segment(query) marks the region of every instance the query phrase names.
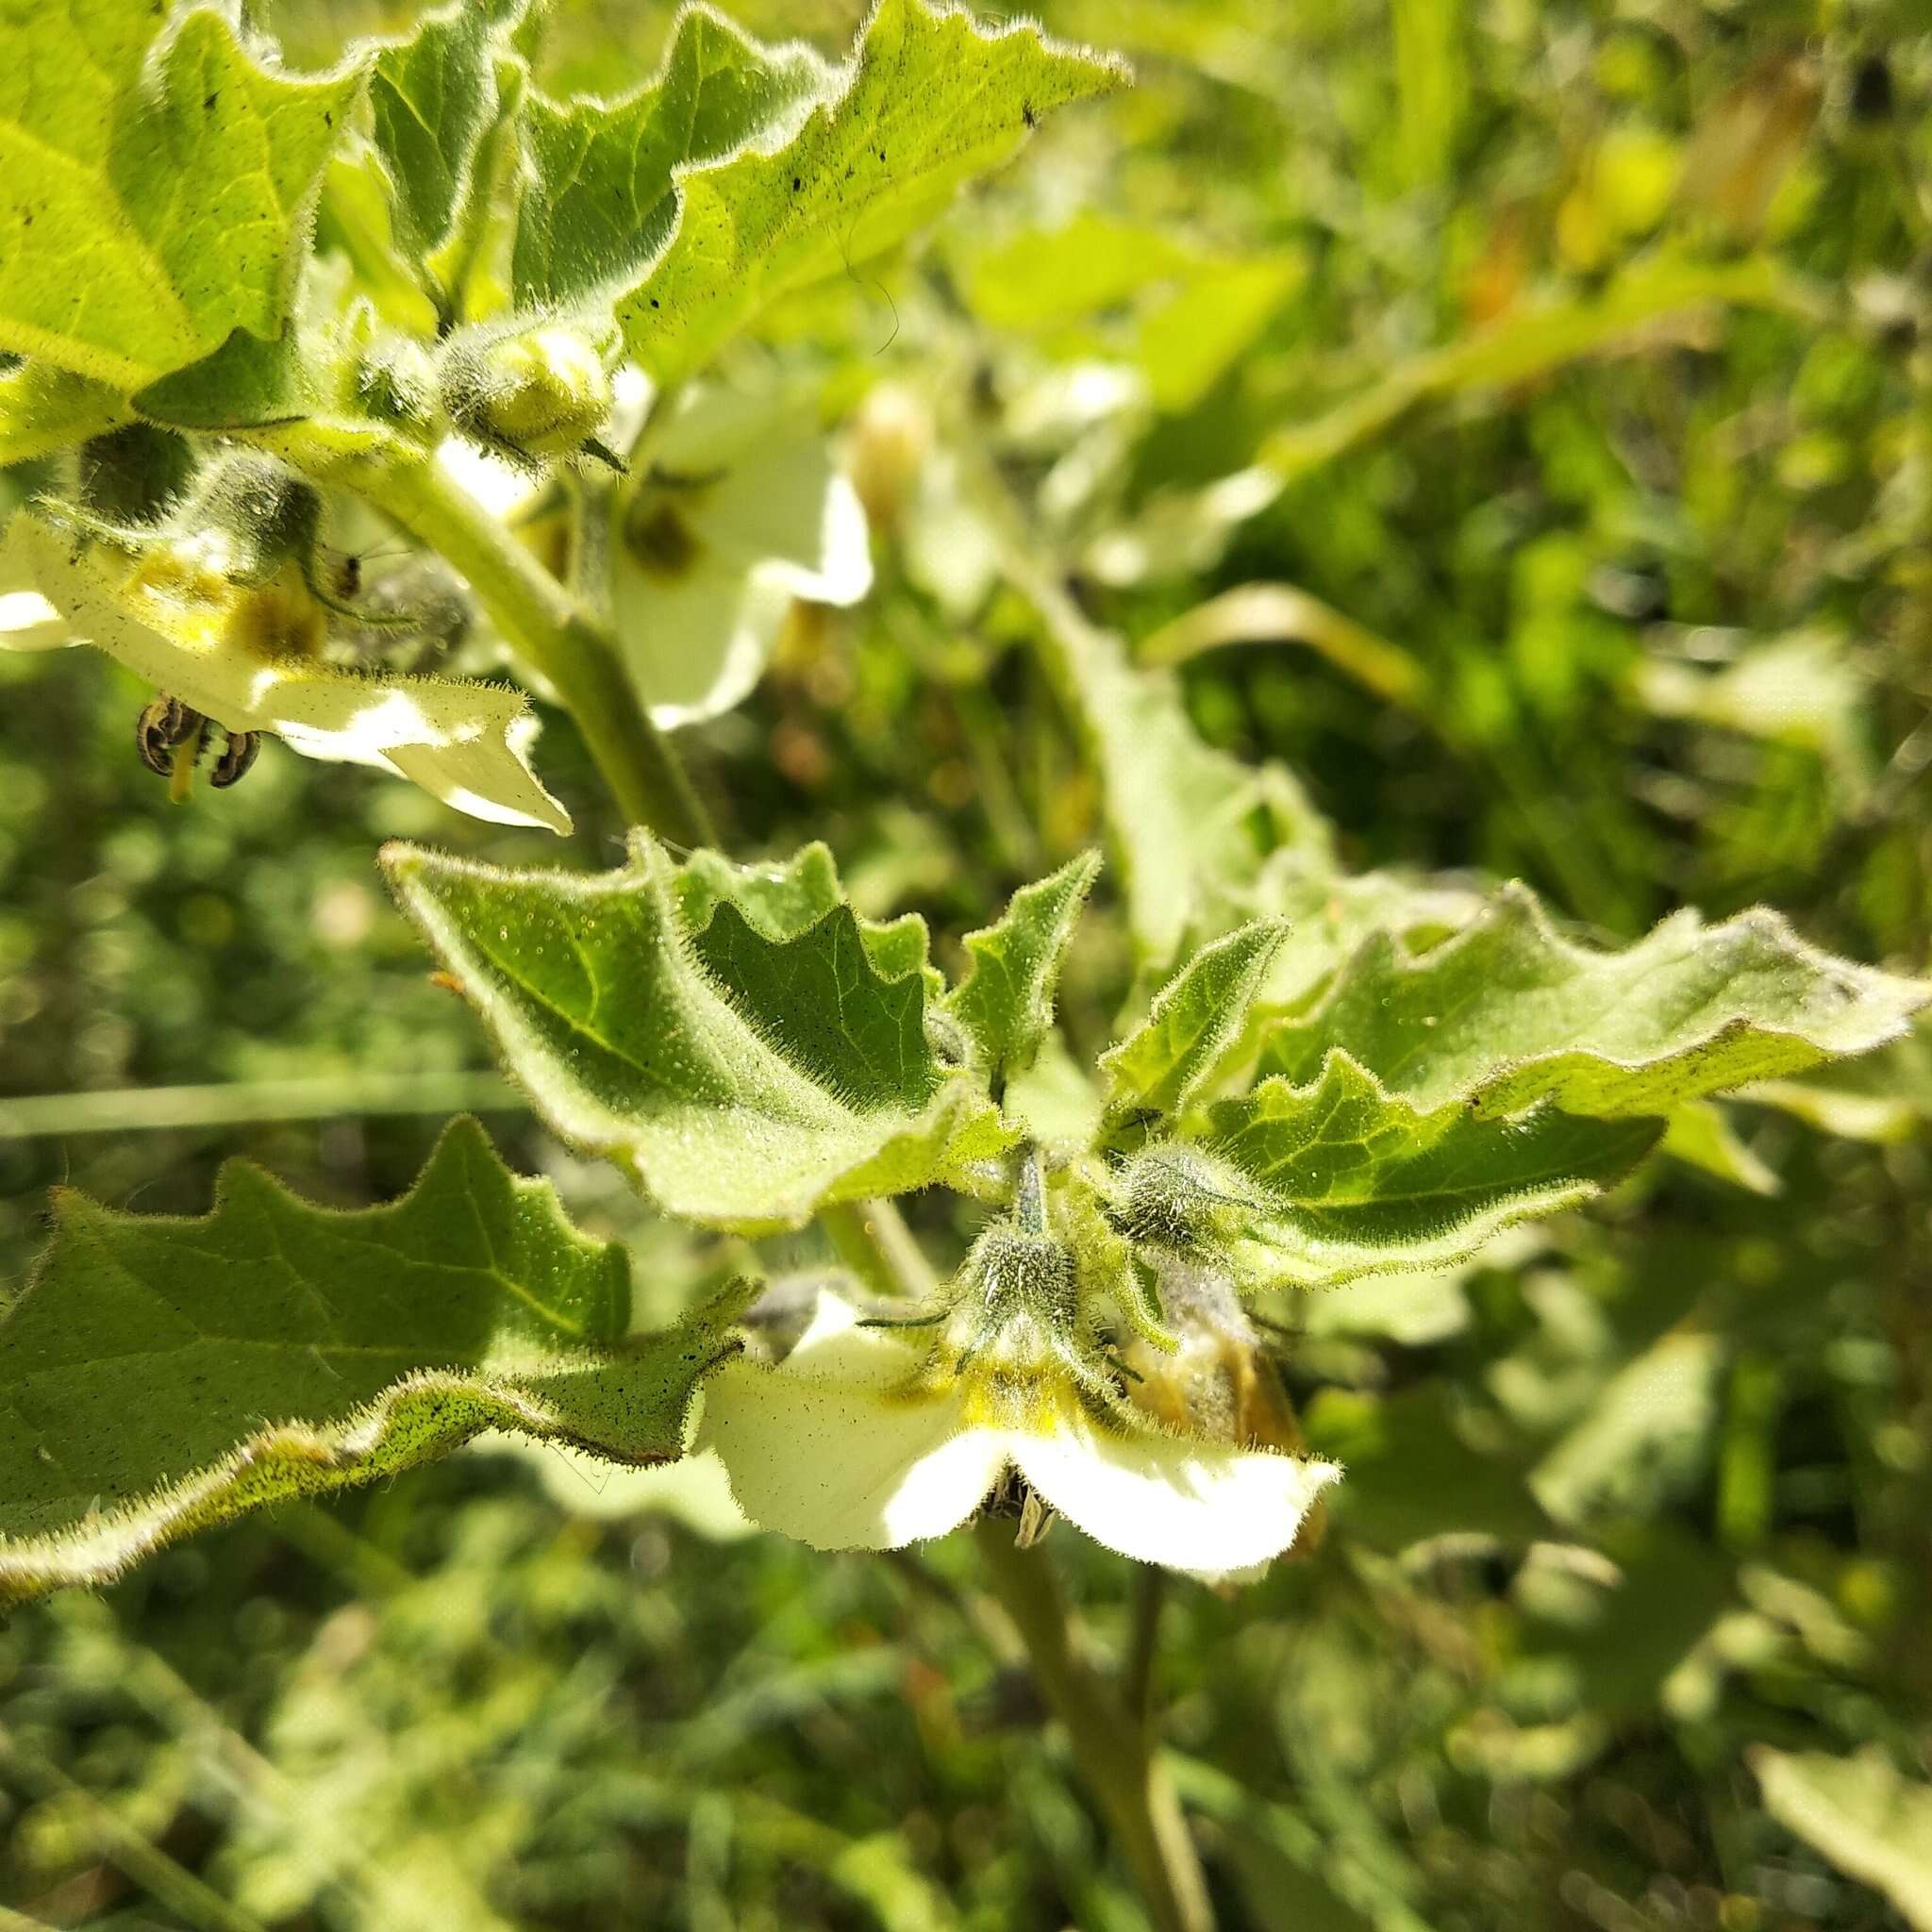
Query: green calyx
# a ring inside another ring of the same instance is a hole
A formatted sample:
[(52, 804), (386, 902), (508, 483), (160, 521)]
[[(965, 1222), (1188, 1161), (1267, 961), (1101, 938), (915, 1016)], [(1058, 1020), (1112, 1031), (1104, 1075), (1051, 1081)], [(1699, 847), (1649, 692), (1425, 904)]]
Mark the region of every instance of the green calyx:
[(615, 398), (602, 344), (585, 330), (566, 325), (544, 325), (493, 342), (480, 350), (462, 345), (449, 355), (442, 374), (441, 397), (456, 425), (486, 443), (527, 458), (560, 456), (578, 449), (604, 425)]
[(1257, 1204), (1238, 1174), (1196, 1147), (1159, 1141), (1126, 1160), (1116, 1177), (1115, 1199), (1107, 1211), (1114, 1228), (1131, 1243), (1187, 1257), (1213, 1249), (1238, 1233)]

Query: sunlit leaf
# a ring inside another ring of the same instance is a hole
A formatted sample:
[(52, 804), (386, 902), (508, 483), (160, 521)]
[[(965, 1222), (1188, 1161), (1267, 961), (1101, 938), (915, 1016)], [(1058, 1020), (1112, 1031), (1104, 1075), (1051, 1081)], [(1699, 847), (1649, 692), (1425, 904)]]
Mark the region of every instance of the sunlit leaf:
[(681, 378), (708, 361), (726, 340), (789, 291), (863, 263), (900, 242), (942, 210), (961, 184), (1006, 160), (1042, 114), (1069, 102), (1119, 87), (1125, 75), (1119, 62), (1049, 41), (1028, 24), (982, 30), (964, 11), (938, 11), (916, 0), (881, 0), (869, 18), (841, 92), (815, 108), (782, 145), (684, 175), (676, 232), (647, 275), (617, 307), (636, 358), (662, 381)]
[(1110, 1108), (1122, 1112), (1174, 1113), (1182, 1109), (1241, 1031), (1250, 1007), (1288, 930), (1279, 923), (1257, 923), (1242, 927), (1201, 950), (1159, 991), (1144, 1023), (1100, 1059)]
[(128, 390), (211, 353), (237, 326), (267, 338), (279, 331), (292, 292), (296, 252), (320, 171), (363, 82), (352, 67), (317, 79), (297, 79), (258, 64), (221, 10), (202, 7), (169, 19), (146, 0), (108, 0), (85, 9), (9, 0), (0, 11), (0, 345)]
[(1251, 1189), (1251, 1213), (1236, 1253), (1244, 1273), (1256, 1283), (1318, 1286), (1394, 1269), (1441, 1267), (1473, 1255), (1505, 1227), (1575, 1207), (1630, 1171), (1657, 1141), (1662, 1124), (1646, 1120), (1606, 1122), (1575, 1118), (1545, 1107), (1521, 1121), (1488, 1120), (1457, 1104), (1426, 1113), (1387, 1092), (1344, 1054), (1330, 1054), (1317, 1081), (1301, 1089), (1278, 1078), (1266, 1080), (1248, 1097), (1216, 1104), (1208, 1147)]
[(197, 1220), (117, 1213), (66, 1190), (56, 1195), (54, 1241), (37, 1275), (0, 1319), (0, 1605), (72, 1583), (99, 1582), (177, 1538), (266, 1505), (377, 1480), (452, 1449), (487, 1426), (570, 1443), (621, 1463), (655, 1463), (681, 1454), (690, 1401), (704, 1372), (730, 1353), (731, 1305), (658, 1336), (629, 1339), (629, 1266), (622, 1250), (575, 1233), (546, 1183), (514, 1179), (472, 1121), (450, 1128), (409, 1194), (387, 1207), (346, 1212), (313, 1208), (244, 1162), (224, 1169), (213, 1212)]
[(1911, 1925), (1924, 1932), (1932, 1927), (1932, 1784), (1898, 1774), (1876, 1746), (1847, 1758), (1822, 1753), (1789, 1753), (1759, 1745), (1748, 1755), (1770, 1813), (1840, 1870), (1884, 1893)]
[(666, 1211), (708, 1224), (755, 1229), (801, 1224), (820, 1203), (910, 1190), (958, 1175), (965, 1164), (1001, 1151), (1008, 1135), (976, 1081), (941, 1061), (925, 1031), (928, 987), (922, 953), (882, 972), (872, 938), (842, 902), (795, 934), (743, 910), (737, 896), (715, 898), (702, 925), (680, 908), (674, 865), (651, 841), (640, 838), (625, 869), (600, 875), (502, 872), (405, 847), (390, 847), (384, 861), (399, 896), (489, 1026), (508, 1064), (547, 1120), (573, 1143), (616, 1159)]
[(0, 469), (52, 454), (116, 426), (126, 420), (127, 405), (113, 388), (49, 363), (30, 360), (0, 373)]
[(1545, 1098), (1573, 1112), (1613, 1116), (1667, 1110), (1684, 1101), (1864, 1051), (1898, 1036), (1932, 988), (1829, 957), (1801, 941), (1776, 914), (1758, 909), (1709, 927), (1690, 912), (1679, 913), (1623, 952), (1590, 951), (1557, 937), (1531, 893), (1506, 887), (1480, 920), (1416, 958), (1385, 934), (1370, 938), (1315, 1008), (1272, 1030), (1262, 1070), (1307, 1081), (1331, 1048), (1341, 1048), (1425, 1110), (1461, 1101), (1487, 1114), (1508, 1114)]
[(1052, 1022), (1054, 997), (1064, 952), (1100, 864), (1097, 855), (1087, 854), (1068, 863), (1047, 878), (1017, 891), (1001, 919), (991, 926), (966, 936), (964, 945), (970, 962), (963, 982), (942, 1002), (942, 1008), (964, 1028), (996, 1091), (1033, 1065)]

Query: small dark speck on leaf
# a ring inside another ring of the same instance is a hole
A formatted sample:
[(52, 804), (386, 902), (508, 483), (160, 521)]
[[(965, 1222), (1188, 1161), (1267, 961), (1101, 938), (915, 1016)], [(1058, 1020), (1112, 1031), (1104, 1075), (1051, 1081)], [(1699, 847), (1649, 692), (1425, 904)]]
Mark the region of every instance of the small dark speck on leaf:
[(324, 117), (325, 125), (331, 128), (333, 127), (333, 118), (332, 111), (325, 109)]
[(791, 177), (791, 190), (795, 192), (801, 189), (802, 183), (802, 177), (795, 175)]
[(217, 103), (219, 98), (219, 91), (209, 92), (204, 97), (203, 106), (205, 110), (211, 110)]
[(1039, 116), (1032, 103), (1030, 101), (1023, 103), (1023, 116), (1025, 125), (1029, 128), (1037, 127), (1039, 124)]
[(650, 305), (653, 309), (657, 309), (660, 308), (660, 303), (658, 298), (651, 298)]

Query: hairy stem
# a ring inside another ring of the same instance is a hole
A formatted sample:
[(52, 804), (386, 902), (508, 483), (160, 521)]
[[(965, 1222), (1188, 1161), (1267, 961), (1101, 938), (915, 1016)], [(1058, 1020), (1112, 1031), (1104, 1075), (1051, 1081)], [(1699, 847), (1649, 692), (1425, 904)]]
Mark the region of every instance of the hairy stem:
[(683, 845), (711, 843), (712, 826), (675, 749), (635, 698), (606, 628), (435, 460), (433, 454), (383, 430), (334, 434), (310, 424), (295, 424), (257, 439), (318, 480), (353, 490), (437, 553), (465, 578), (492, 621), (529, 668), (552, 685), (576, 722), (603, 777), (626, 818)]
[(990, 1585), (1021, 1635), (1042, 1695), (1067, 1731), (1076, 1767), (1107, 1819), (1159, 1932), (1212, 1932), (1213, 1916), (1199, 1859), (1171, 1781), (1154, 1751), (1145, 1726), (1074, 1647), (1064, 1602), (1044, 1552), (1016, 1547), (1008, 1524), (982, 1517), (974, 1531)]

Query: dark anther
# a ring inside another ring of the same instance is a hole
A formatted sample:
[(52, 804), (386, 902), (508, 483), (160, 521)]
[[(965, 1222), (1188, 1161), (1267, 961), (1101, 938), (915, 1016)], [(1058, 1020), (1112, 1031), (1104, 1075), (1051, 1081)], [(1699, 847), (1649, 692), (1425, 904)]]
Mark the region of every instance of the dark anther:
[(164, 694), (156, 697), (141, 711), (136, 729), (137, 749), (144, 765), (158, 776), (167, 777), (172, 774), (174, 751), (201, 731), (205, 722), (201, 715), (175, 698)]
[(216, 789), (225, 789), (236, 783), (247, 773), (258, 755), (261, 735), (254, 732), (226, 732), (225, 748), (210, 771), (209, 783)]
[(1874, 52), (1861, 61), (1854, 76), (1850, 103), (1852, 116), (1857, 121), (1867, 125), (1890, 122), (1894, 109), (1894, 89), (1890, 67), (1884, 53)]

